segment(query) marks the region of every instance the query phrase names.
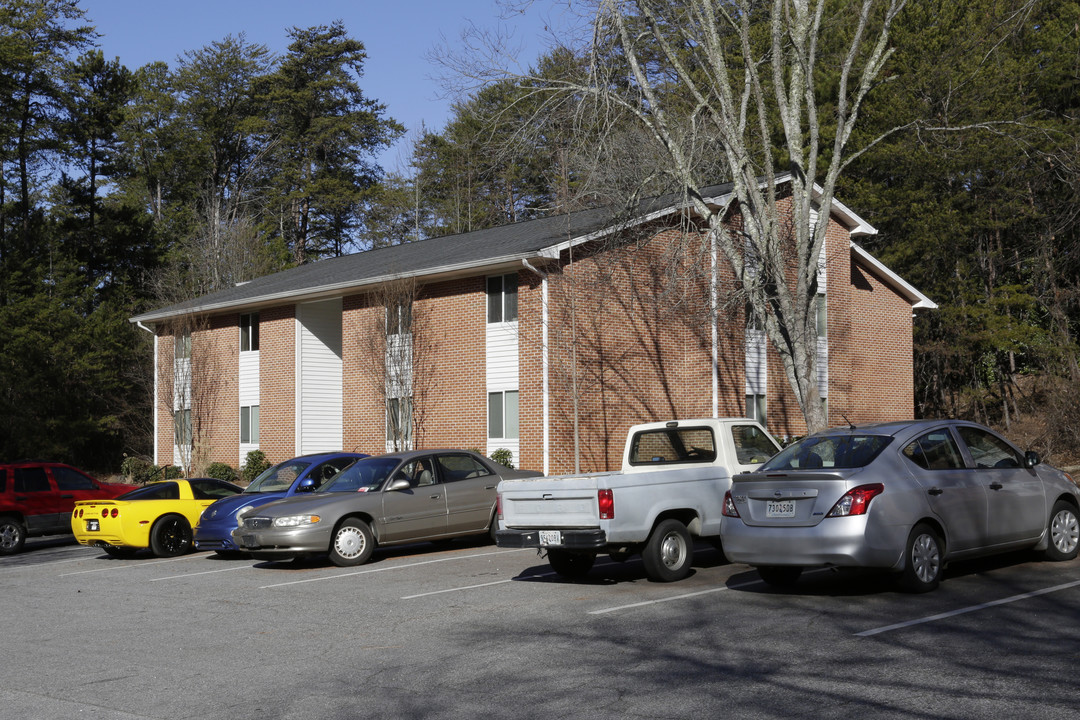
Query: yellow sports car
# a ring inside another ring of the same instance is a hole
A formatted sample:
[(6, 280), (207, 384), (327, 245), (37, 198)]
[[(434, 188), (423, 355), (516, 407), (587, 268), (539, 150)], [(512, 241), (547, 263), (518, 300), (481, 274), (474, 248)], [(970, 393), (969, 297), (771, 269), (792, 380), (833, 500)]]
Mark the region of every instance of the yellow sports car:
[(157, 557), (171, 557), (187, 553), (192, 548), (192, 528), (198, 521), (202, 511), (216, 500), (242, 492), (242, 488), (231, 483), (211, 478), (199, 478), (188, 480), (170, 480), (154, 482), (111, 499), (77, 501), (71, 517), (72, 530), (79, 544), (100, 547), (113, 557), (131, 557), (137, 550), (148, 547)]

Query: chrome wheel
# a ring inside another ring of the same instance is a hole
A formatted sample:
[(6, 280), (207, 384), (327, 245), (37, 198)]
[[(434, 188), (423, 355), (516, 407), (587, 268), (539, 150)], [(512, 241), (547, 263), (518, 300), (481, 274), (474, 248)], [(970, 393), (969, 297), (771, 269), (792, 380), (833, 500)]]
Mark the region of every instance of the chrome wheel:
[(374, 536), (371, 529), (366, 522), (357, 518), (348, 518), (334, 532), (329, 554), (331, 561), (340, 567), (360, 565), (366, 562), (373, 553), (376, 543)]
[(940, 572), (940, 553), (936, 538), (928, 534), (922, 534), (915, 538), (912, 547), (912, 560), (914, 573), (922, 583), (929, 583), (936, 579)]
[(642, 558), (646, 573), (650, 580), (661, 582), (673, 582), (684, 578), (690, 573), (693, 551), (692, 539), (685, 525), (677, 519), (667, 519), (660, 522), (653, 530), (642, 551)]
[(1064, 501), (1058, 501), (1053, 508), (1048, 528), (1049, 534), (1049, 542), (1045, 553), (1049, 559), (1057, 561), (1071, 560), (1077, 556), (1080, 543), (1080, 524), (1078, 520), (1076, 508)]
[(672, 532), (665, 536), (661, 544), (660, 553), (661, 560), (666, 567), (670, 569), (675, 569), (681, 566), (685, 560), (686, 551), (687, 545), (682, 536), (677, 533)]
[(344, 559), (351, 560), (360, 556), (363, 552), (366, 546), (366, 539), (363, 533), (358, 528), (351, 526), (345, 526), (340, 529), (335, 537), (334, 546), (335, 551)]
[(928, 524), (920, 523), (914, 527), (909, 535), (904, 555), (904, 567), (898, 579), (901, 588), (907, 592), (922, 593), (934, 590), (940, 582), (943, 570), (944, 543), (934, 528)]

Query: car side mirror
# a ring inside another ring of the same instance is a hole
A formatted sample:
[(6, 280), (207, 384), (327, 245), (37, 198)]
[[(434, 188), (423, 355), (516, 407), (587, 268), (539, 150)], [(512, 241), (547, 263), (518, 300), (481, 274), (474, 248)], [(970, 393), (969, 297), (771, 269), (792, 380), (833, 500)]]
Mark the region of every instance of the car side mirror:
[(1024, 459), (1024, 468), (1031, 469), (1042, 462), (1037, 452), (1031, 451), (1026, 451)]
[(397, 491), (410, 490), (411, 486), (407, 477), (398, 477), (393, 479), (386, 489), (388, 491)]
[(296, 492), (300, 493), (303, 492), (315, 492), (316, 486), (314, 479), (310, 478), (306, 478), (301, 481), (297, 488)]

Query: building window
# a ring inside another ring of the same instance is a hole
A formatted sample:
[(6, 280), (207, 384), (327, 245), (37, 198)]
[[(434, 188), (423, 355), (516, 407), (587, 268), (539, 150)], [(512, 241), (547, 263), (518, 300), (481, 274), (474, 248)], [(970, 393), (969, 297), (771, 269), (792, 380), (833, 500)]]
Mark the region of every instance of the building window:
[(178, 335), (174, 336), (174, 355), (176, 359), (189, 359), (191, 356), (191, 335), (190, 331), (186, 331)]
[(816, 294), (816, 315), (817, 337), (822, 338), (827, 337), (827, 303), (825, 294)]
[(489, 392), (488, 408), (488, 438), (514, 439), (519, 437), (518, 420), (518, 391)]
[(240, 407), (240, 443), (245, 444), (259, 444), (259, 413), (260, 407), (256, 404), (255, 406)]
[(174, 411), (174, 434), (175, 442), (178, 447), (190, 447), (192, 442), (192, 432), (191, 409)]
[(240, 352), (259, 351), (259, 313), (240, 314)]
[(516, 273), (506, 275), (489, 277), (487, 283), (487, 323), (508, 322), (516, 322), (518, 318), (518, 277)]
[(755, 420), (762, 425), (766, 425), (766, 398), (764, 394), (746, 394), (746, 417), (750, 419)]
[(386, 433), (387, 445), (390, 450), (403, 450), (411, 448), (412, 415), (411, 397), (391, 397), (386, 400)]
[(386, 311), (386, 334), (388, 337), (398, 335), (406, 335), (411, 333), (412, 313), (412, 306), (411, 302), (398, 302), (387, 306)]

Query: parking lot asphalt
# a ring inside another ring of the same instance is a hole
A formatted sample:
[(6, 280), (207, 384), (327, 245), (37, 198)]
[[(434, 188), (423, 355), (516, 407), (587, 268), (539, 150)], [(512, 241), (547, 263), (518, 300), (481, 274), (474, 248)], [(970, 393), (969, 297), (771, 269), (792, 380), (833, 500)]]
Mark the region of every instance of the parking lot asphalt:
[(230, 718), (695, 718), (890, 717), (909, 718), (1074, 718), (1080, 705), (1080, 561), (1050, 564), (1026, 552), (951, 565), (939, 590), (926, 595), (903, 595), (881, 574), (823, 570), (806, 573), (791, 592), (771, 590), (747, 566), (728, 563), (710, 546), (698, 544), (692, 577), (674, 584), (649, 583), (639, 560), (617, 563), (601, 558), (588, 577), (573, 583), (556, 576), (534, 550), (504, 550), (480, 541), (379, 550), (365, 566), (341, 569), (323, 560), (280, 563), (220, 559), (204, 552), (166, 560), (145, 556), (121, 561), (63, 538), (33, 540), (21, 555), (0, 558), (4, 662), (0, 662), (0, 718)]

